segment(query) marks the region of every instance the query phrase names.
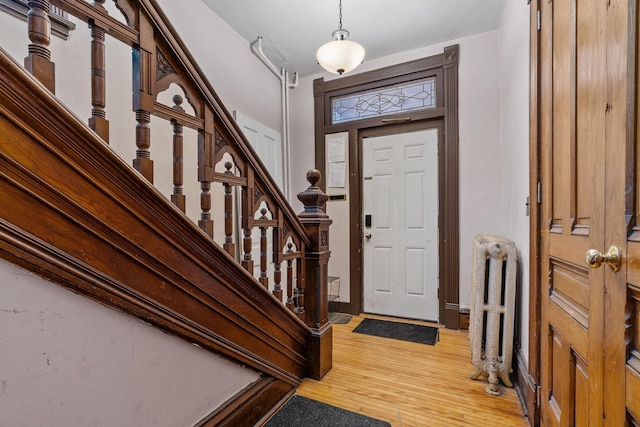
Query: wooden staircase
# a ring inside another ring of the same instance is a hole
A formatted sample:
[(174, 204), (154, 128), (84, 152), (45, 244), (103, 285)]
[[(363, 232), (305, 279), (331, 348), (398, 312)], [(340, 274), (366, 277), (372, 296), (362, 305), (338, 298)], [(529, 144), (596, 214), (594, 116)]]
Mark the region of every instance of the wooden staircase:
[[(53, 281), (261, 372), (263, 379), (213, 413), (199, 425), (253, 425), (296, 389), (305, 375), (320, 380), (331, 368), (332, 333), (327, 311), (328, 218), (321, 208), (327, 196), (318, 189), (319, 173), (308, 173), (309, 189), (298, 195), (306, 210), (297, 217), (154, 0), (117, 0), (116, 5), (126, 18), (127, 26), (107, 14), (102, 0), (90, 4), (81, 0), (29, 1), (28, 30), (31, 42), (24, 68), (0, 49), (0, 230), (0, 256)], [(49, 51), (51, 4), (88, 23), (91, 29), (91, 71), (92, 115), (85, 125), (55, 97), (55, 66)], [(105, 34), (133, 47), (133, 104), (136, 120), (136, 156), (130, 168), (108, 145), (110, 129), (120, 124), (110, 123), (105, 111)], [(173, 124), (173, 194), (163, 197), (153, 186), (154, 167), (149, 123), (152, 114)], [(186, 217), (183, 184), (182, 133), (184, 126), (198, 131), (198, 173), (201, 213), (197, 225)], [(157, 101), (155, 97), (172, 84), (178, 84), (195, 113), (184, 113), (181, 96), (175, 96), (173, 109)], [(260, 234), (260, 274), (255, 278), (251, 247), (255, 229)], [(214, 221), (224, 222), (223, 245), (214, 242)], [(212, 204), (224, 204), (222, 219), (212, 218)], [(212, 192), (212, 187), (223, 187), (224, 197), (218, 200)], [(240, 225), (241, 237), (234, 233), (236, 221)], [(266, 251), (269, 240), (273, 251)]]

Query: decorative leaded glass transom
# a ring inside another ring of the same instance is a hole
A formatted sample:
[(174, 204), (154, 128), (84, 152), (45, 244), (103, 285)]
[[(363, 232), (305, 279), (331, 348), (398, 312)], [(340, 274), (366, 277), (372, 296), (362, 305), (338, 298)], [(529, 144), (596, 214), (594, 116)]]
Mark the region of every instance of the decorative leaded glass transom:
[(362, 92), (332, 99), (332, 124), (336, 124), (375, 117), (432, 108), (436, 107), (435, 77), (417, 81), (384, 87), (370, 91)]

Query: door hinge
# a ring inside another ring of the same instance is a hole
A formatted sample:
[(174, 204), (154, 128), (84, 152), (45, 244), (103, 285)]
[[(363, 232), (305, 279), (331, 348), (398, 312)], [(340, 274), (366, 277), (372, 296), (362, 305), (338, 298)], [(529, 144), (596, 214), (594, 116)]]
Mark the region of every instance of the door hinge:
[(537, 30), (540, 31), (541, 29), (541, 10), (537, 10)]
[(542, 186), (540, 181), (538, 181), (537, 184), (537, 203), (540, 204), (541, 204), (542, 200)]
[(541, 407), (541, 387), (542, 386), (538, 385), (536, 387), (536, 407), (539, 408)]

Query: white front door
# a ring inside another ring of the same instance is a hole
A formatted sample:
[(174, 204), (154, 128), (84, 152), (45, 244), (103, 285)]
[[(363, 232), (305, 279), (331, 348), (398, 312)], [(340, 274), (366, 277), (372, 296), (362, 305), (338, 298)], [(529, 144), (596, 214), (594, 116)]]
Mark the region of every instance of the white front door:
[(438, 321), (438, 258), (439, 248), (438, 225), (438, 137), (437, 128), (421, 131), (385, 136), (363, 138), (363, 144), (364, 270), (364, 312), (434, 321)]

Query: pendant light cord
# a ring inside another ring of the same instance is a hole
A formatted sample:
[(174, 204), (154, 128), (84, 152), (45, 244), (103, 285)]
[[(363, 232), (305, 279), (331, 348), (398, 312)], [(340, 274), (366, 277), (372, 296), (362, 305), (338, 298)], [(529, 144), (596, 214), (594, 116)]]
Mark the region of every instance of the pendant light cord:
[(342, 0), (339, 0), (339, 30), (342, 30)]

